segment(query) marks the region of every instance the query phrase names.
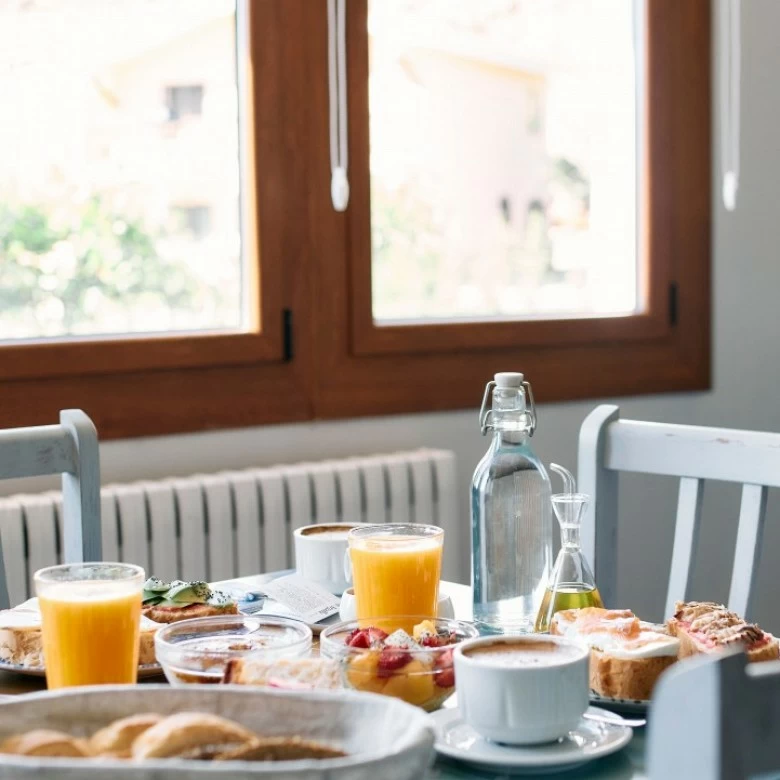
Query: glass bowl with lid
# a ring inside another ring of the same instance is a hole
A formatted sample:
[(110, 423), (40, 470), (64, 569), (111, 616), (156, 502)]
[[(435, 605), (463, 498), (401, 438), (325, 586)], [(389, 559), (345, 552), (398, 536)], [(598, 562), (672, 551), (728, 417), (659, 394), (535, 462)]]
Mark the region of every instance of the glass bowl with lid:
[(155, 637), (155, 649), (156, 657), (171, 685), (178, 686), (195, 683), (221, 683), (230, 661), (250, 655), (271, 659), (291, 659), (308, 657), (312, 646), (312, 631), (306, 624), (300, 621), (278, 617), (228, 615), (224, 616), (197, 618), (171, 623), (159, 629)]

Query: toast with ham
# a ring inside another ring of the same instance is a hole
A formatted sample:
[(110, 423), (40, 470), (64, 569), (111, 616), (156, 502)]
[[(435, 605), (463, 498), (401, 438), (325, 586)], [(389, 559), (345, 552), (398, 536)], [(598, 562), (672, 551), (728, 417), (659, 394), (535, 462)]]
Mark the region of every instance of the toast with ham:
[(739, 644), (744, 647), (749, 662), (776, 660), (780, 657), (780, 648), (777, 638), (760, 629), (757, 624), (749, 623), (735, 613), (730, 611), (723, 605), (712, 602), (677, 602), (675, 606), (675, 614), (667, 623), (670, 633), (679, 639), (680, 644), (679, 657), (683, 658), (699, 654), (716, 652)]
[(594, 607), (560, 611), (553, 616), (550, 633), (562, 636), (590, 648), (590, 688), (602, 697), (636, 700), (648, 700), (661, 673), (677, 660), (679, 641), (668, 633), (665, 627), (641, 621), (629, 610), (610, 610)]

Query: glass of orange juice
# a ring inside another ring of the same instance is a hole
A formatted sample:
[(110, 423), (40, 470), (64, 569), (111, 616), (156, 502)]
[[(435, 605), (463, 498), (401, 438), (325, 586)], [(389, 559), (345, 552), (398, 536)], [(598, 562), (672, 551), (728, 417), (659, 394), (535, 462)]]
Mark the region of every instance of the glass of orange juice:
[(38, 570), (34, 577), (42, 618), (42, 635), (47, 684), (50, 689), (70, 686), (100, 684), (133, 684), (137, 678), (142, 587), (145, 580), (144, 570), (140, 566), (118, 563), (73, 563)]
[[(348, 534), (348, 542), (358, 620), (410, 615), (436, 616), (444, 534), (444, 530), (436, 526), (409, 524), (386, 524), (355, 528)], [(411, 632), (411, 627), (397, 626)]]

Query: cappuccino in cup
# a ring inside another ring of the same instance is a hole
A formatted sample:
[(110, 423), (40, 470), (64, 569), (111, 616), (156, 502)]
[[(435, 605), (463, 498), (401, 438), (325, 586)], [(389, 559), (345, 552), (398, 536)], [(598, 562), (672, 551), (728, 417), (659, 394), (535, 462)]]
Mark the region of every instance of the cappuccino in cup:
[(297, 574), (307, 580), (318, 584), (335, 595), (339, 595), (350, 586), (350, 582), (345, 571), (345, 559), (347, 548), (347, 534), (357, 525), (353, 523), (339, 523), (323, 524), (305, 526), (294, 531), (294, 541), (296, 570)]
[(464, 720), (482, 736), (496, 742), (517, 745), (530, 745), (556, 740), (577, 726), (588, 706), (589, 692), (589, 650), (556, 636), (525, 635), (520, 636), (486, 637), (462, 642), (454, 650), (455, 676), (459, 707)]

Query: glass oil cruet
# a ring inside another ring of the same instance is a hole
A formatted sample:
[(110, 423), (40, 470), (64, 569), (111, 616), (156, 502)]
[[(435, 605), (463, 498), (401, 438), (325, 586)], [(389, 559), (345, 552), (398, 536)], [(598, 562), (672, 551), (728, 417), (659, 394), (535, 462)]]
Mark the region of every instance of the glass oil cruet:
[(589, 495), (576, 492), (574, 476), (566, 469), (556, 464), (550, 464), (550, 469), (560, 475), (564, 482), (564, 492), (552, 495), (551, 499), (554, 512), (559, 522), (561, 535), (561, 546), (536, 619), (535, 632), (548, 632), (553, 615), (562, 610), (589, 607), (602, 607), (603, 603), (595, 582), (594, 576), (581, 548), (580, 534), (582, 517), (589, 501)]

